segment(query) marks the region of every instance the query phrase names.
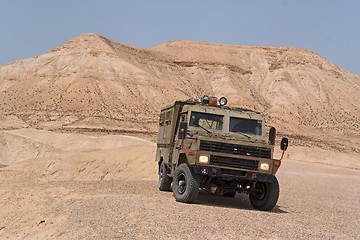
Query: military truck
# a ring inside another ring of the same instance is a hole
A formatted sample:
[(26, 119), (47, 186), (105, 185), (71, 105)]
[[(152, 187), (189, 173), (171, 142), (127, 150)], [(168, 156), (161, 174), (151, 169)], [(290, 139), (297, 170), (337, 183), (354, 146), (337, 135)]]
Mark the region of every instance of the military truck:
[(268, 137), (265, 131), (265, 122), (264, 115), (258, 112), (242, 108), (226, 106), (228, 100), (224, 97), (220, 98), (205, 96), (201, 97), (195, 97), (185, 101), (178, 101), (163, 108), (160, 113), (156, 160), (158, 164), (158, 172), (159, 176), (158, 187), (160, 191), (172, 191), (176, 201), (187, 203), (195, 201), (200, 190), (215, 194), (220, 194), (226, 197), (233, 197), (238, 193), (248, 194), (251, 203), (254, 208), (267, 211), (273, 209), (279, 199), (279, 185), (275, 174), (281, 165), (281, 161), (288, 146), (288, 138), (282, 138), (280, 145), (282, 152), (281, 159), (273, 159), (276, 130), (272, 126), (269, 130)]

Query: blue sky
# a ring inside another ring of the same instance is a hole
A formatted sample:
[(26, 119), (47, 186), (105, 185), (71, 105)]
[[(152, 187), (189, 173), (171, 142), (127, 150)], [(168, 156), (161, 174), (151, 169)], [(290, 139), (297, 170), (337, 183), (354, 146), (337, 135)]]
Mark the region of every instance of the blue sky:
[(0, 0), (0, 65), (13, 61), (27, 58), (42, 54), (78, 35), (89, 32), (96, 33), (125, 44), (142, 47), (151, 47), (172, 40), (189, 40), (230, 44), (272, 46), (292, 46), (304, 48), (316, 52), (336, 64), (347, 69), (356, 74), (360, 74), (360, 0), (250, 0), (246, 1), (224, 0), (161, 0), (64, 0)]

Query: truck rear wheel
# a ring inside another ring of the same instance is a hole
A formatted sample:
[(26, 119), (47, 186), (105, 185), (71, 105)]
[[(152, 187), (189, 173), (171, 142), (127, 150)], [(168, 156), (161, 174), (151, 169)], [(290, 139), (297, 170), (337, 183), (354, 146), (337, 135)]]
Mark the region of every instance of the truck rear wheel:
[(168, 176), (167, 171), (166, 165), (162, 162), (159, 169), (159, 174), (158, 187), (160, 191), (171, 191), (171, 186), (172, 178)]
[(189, 167), (186, 163), (184, 163), (179, 165), (175, 171), (173, 179), (173, 194), (176, 200), (176, 201), (180, 202), (189, 203), (193, 202), (197, 197), (199, 192), (199, 181), (197, 176)]
[(279, 196), (279, 184), (277, 178), (274, 176), (272, 176), (272, 181), (270, 182), (257, 182), (255, 186), (254, 192), (250, 193), (249, 195), (250, 201), (253, 207), (257, 209), (265, 211), (269, 211), (273, 209), (275, 206), (278, 200)]

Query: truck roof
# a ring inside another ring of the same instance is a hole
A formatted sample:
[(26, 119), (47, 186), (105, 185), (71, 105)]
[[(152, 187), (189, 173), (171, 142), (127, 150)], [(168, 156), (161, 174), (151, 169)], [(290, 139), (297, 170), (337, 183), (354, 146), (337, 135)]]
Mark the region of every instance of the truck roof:
[(257, 114), (261, 114), (261, 113), (250, 109), (235, 107), (226, 106), (210, 105), (205, 104), (201, 102), (189, 101), (175, 101), (174, 103), (166, 106), (161, 109), (161, 111), (163, 111), (173, 107), (176, 105), (184, 106), (187, 105), (194, 105), (205, 106), (214, 108), (223, 109), (240, 112), (244, 112), (244, 111), (248, 112), (252, 112)]

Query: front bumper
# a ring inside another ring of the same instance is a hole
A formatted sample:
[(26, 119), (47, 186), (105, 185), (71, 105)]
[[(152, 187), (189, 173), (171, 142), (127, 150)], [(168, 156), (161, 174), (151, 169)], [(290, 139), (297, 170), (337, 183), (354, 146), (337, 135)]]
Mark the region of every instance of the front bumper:
[(196, 174), (205, 176), (216, 177), (220, 179), (227, 180), (243, 180), (256, 181), (267, 182), (271, 182), (271, 176), (273, 175), (263, 173), (250, 171), (232, 170), (215, 167), (194, 165), (193, 168)]

